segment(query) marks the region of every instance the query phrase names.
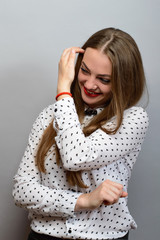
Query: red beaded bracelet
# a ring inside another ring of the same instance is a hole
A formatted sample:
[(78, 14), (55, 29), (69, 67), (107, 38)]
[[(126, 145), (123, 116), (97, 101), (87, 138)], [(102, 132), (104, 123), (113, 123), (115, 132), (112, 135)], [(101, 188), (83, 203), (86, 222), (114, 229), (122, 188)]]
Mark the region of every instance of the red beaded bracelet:
[(69, 92), (64, 92), (57, 94), (56, 99), (57, 100), (59, 96), (64, 95), (70, 95), (72, 98), (72, 94)]

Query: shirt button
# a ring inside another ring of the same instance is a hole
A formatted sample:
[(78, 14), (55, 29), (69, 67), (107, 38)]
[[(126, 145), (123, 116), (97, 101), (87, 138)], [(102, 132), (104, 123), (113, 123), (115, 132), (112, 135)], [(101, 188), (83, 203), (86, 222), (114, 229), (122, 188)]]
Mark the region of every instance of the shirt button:
[(73, 231), (70, 229), (69, 228), (68, 233), (71, 233)]

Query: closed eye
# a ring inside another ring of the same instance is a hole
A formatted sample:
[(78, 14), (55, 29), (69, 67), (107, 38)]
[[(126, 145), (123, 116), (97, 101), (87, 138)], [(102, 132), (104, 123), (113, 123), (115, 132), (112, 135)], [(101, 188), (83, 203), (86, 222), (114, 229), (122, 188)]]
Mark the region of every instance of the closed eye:
[(89, 73), (87, 70), (82, 67), (81, 66), (81, 71), (84, 73)]
[(107, 79), (99, 77), (98, 78), (101, 82), (105, 84), (109, 84), (110, 83), (110, 79)]
[[(110, 83), (110, 79), (105, 78), (98, 76), (97, 75), (97, 79), (98, 79), (104, 84), (109, 84)], [(81, 66), (81, 68), (80, 68), (83, 73), (86, 74), (90, 74), (90, 72), (88, 70)]]

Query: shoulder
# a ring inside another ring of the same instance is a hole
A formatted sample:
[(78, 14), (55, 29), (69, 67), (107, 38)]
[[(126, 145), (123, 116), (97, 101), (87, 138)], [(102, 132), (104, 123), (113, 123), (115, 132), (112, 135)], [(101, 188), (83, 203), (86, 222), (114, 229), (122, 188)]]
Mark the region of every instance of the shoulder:
[[(133, 107), (126, 109), (123, 113), (123, 118), (121, 126), (126, 125), (132, 127), (132, 125), (143, 125), (147, 128), (148, 128), (149, 122), (149, 118), (147, 113), (142, 107), (134, 106)], [(110, 129), (115, 127), (117, 123), (117, 119), (116, 116), (106, 123), (105, 126)]]
[(139, 134), (139, 132), (144, 133), (146, 133), (149, 125), (149, 118), (147, 112), (141, 107), (134, 106), (134, 107), (129, 108), (124, 111), (122, 125), (120, 129), (126, 128), (127, 129), (131, 132), (135, 131), (135, 134)]
[(147, 113), (146, 110), (145, 111), (142, 107), (134, 106), (130, 108), (125, 110), (123, 116), (123, 118), (124, 122), (126, 120), (130, 120), (131, 122), (135, 121), (134, 122), (138, 121), (136, 122), (142, 122), (148, 124), (149, 122), (149, 118)]

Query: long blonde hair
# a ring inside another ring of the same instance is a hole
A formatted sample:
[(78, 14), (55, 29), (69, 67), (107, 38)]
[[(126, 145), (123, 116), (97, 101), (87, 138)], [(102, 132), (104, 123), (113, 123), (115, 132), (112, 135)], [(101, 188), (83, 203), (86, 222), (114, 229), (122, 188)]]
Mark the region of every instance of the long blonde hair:
[[(109, 101), (107, 105), (102, 111), (102, 112), (95, 116), (92, 120), (83, 130), (84, 135), (88, 136), (96, 130), (100, 128), (101, 129), (108, 134), (115, 134), (121, 125), (122, 124), (123, 114), (124, 110), (138, 103), (143, 93), (145, 85), (145, 78), (142, 60), (141, 55), (137, 46), (133, 38), (128, 34), (118, 29), (111, 28), (107, 28), (97, 32), (90, 37), (82, 47), (84, 50), (89, 47), (95, 49), (99, 50), (108, 56), (112, 64), (112, 74), (111, 79), (112, 93)], [(36, 161), (39, 171), (46, 172), (45, 167), (45, 157), (51, 146), (55, 144), (56, 148), (56, 159), (58, 166), (61, 160), (58, 148), (55, 141), (56, 132), (53, 127), (53, 121), (44, 132), (42, 139), (39, 145), (36, 157)], [(81, 123), (84, 118), (84, 113), (85, 105), (82, 99), (77, 77), (80, 68), (83, 55), (79, 54), (76, 64), (75, 69), (75, 77), (71, 87), (71, 92), (73, 96), (77, 112)], [(67, 180), (71, 186), (75, 186), (76, 185), (82, 188), (87, 188), (81, 177), (81, 171), (73, 172), (68, 170), (66, 173)], [(114, 116), (116, 116), (117, 124), (114, 129), (107, 129), (102, 126)]]

